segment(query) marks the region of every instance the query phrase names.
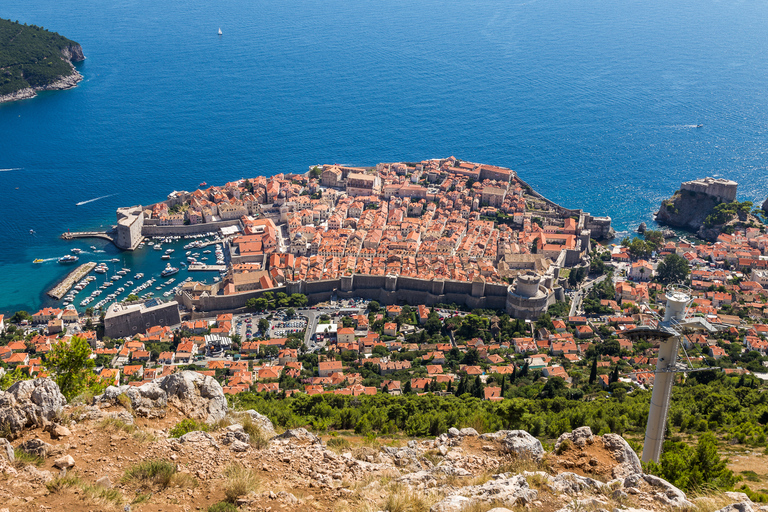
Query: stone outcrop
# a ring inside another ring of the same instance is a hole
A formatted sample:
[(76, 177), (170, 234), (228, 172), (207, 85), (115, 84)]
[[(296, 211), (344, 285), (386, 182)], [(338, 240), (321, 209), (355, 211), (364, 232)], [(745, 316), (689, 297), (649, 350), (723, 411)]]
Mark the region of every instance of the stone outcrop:
[(221, 386), (214, 378), (192, 371), (184, 371), (157, 379), (137, 387), (125, 386), (116, 387), (112, 385), (97, 399), (102, 402), (120, 403), (120, 396), (125, 395), (130, 401), (130, 406), (137, 415), (152, 418), (164, 417), (168, 406), (173, 406), (187, 416), (212, 424), (225, 418), (227, 414), (228, 406)]
[(5, 392), (0, 391), (0, 426), (5, 426), (12, 435), (25, 428), (42, 427), (52, 422), (60, 413), (66, 401), (55, 382), (49, 378), (39, 378), (39, 379), (19, 381), (13, 385)]
[(541, 460), (544, 454), (543, 446), (540, 441), (527, 432), (522, 430), (504, 430), (491, 434), (484, 434), (480, 439), (487, 439), (499, 441), (505, 453), (513, 453), (521, 457), (528, 457), (535, 460)]
[(241, 414), (248, 415), (253, 424), (257, 426), (261, 432), (262, 436), (266, 439), (270, 439), (275, 437), (276, 433), (273, 424), (269, 418), (261, 414), (254, 410), (248, 410)]

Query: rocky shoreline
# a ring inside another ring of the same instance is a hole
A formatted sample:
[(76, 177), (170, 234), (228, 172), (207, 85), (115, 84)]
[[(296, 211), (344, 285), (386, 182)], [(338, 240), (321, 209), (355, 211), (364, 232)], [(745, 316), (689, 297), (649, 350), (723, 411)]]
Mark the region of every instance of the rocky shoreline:
[(36, 97), (38, 92), (42, 91), (63, 90), (70, 89), (76, 87), (79, 82), (83, 80), (83, 76), (72, 66), (73, 74), (66, 76), (62, 76), (56, 81), (48, 85), (34, 88), (30, 87), (5, 95), (0, 95), (0, 103), (30, 99)]
[(76, 70), (72, 62), (79, 62), (85, 60), (82, 48), (79, 44), (74, 43), (61, 49), (61, 58), (70, 64), (71, 74), (59, 76), (55, 82), (42, 86), (24, 88), (8, 94), (0, 95), (0, 103), (23, 100), (33, 98), (37, 96), (37, 92), (43, 91), (64, 90), (76, 87), (79, 82), (83, 80), (83, 76)]

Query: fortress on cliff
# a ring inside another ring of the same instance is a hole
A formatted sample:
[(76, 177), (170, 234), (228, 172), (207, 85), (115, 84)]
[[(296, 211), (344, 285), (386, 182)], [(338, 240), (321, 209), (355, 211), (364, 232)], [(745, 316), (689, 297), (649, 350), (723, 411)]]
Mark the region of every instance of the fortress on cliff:
[(685, 190), (693, 192), (702, 193), (713, 197), (722, 202), (732, 202), (735, 200), (737, 191), (737, 182), (721, 178), (706, 177), (706, 178), (683, 182), (681, 186), (681, 190)]

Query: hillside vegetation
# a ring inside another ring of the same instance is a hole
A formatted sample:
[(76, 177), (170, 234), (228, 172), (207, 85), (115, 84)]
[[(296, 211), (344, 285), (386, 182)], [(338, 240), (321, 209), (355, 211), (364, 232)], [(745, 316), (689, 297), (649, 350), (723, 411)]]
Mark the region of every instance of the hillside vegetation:
[(63, 77), (75, 74), (68, 59), (83, 60), (79, 44), (56, 33), (48, 31), (41, 27), (0, 19), (0, 96), (27, 88), (45, 87)]

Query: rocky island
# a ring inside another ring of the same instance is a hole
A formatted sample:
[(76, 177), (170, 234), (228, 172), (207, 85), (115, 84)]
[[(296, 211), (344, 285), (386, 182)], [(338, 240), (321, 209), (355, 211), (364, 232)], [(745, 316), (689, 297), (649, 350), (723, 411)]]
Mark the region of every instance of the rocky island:
[(82, 75), (75, 69), (72, 63), (81, 61), (85, 59), (80, 45), (56, 33), (48, 31), (41, 27), (0, 19), (0, 103), (10, 101), (32, 98), (41, 90), (60, 90), (72, 88), (82, 79)]
[(737, 183), (731, 180), (707, 177), (682, 183), (680, 189), (669, 199), (663, 201), (656, 215), (656, 221), (660, 224), (693, 231), (702, 239), (713, 241), (722, 233), (732, 232), (738, 224), (749, 227), (760, 224), (759, 220), (751, 214), (753, 204), (749, 201), (741, 202), (736, 201)]

